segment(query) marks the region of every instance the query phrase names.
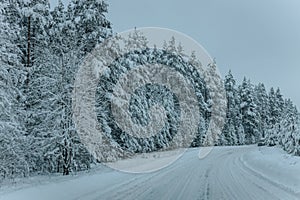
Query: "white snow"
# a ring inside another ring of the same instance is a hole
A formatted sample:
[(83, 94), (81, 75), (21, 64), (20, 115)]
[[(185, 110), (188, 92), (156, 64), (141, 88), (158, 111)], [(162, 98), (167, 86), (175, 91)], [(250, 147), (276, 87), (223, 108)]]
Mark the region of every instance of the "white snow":
[(245, 166), (251, 170), (259, 176), (271, 181), (281, 187), (283, 187), (296, 193), (300, 194), (300, 158), (286, 153), (280, 148), (271, 148), (261, 147), (257, 150), (244, 155), (241, 159), (244, 162)]
[(161, 169), (174, 162), (181, 156), (182, 156), (186, 149), (182, 148), (179, 149), (170, 151), (168, 151), (145, 153), (139, 154), (137, 155), (133, 158), (121, 160), (114, 162), (107, 163), (106, 165), (114, 169), (115, 169), (119, 170), (123, 172), (138, 173), (144, 173), (153, 172)]
[[(287, 200), (300, 199), (300, 157), (291, 156), (276, 147), (258, 147), (253, 145), (251, 146), (229, 147), (216, 147), (204, 158), (198, 159), (199, 148), (190, 149), (180, 158), (176, 162), (161, 170), (151, 173), (135, 174), (119, 172), (102, 166), (98, 169), (90, 173), (82, 173), (81, 175), (59, 178), (52, 178), (46, 177), (42, 180), (32, 178), (32, 186), (17, 190), (6, 188), (0, 189), (0, 199), (3, 200), (30, 200), (41, 199), (45, 200), (94, 199), (152, 199), (217, 199), (244, 200), (253, 199), (257, 200), (280, 199)], [(137, 160), (141, 160), (140, 156)]]

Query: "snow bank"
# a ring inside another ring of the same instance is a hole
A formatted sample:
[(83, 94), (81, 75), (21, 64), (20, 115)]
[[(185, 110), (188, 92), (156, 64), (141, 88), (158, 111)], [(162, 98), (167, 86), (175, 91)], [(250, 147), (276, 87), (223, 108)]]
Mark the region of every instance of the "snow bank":
[(290, 155), (285, 152), (281, 149), (276, 147), (260, 147), (254, 149), (248, 153), (244, 154), (241, 159), (246, 167), (257, 175), (280, 187), (291, 191), (294, 193), (300, 194), (300, 157)]
[(136, 173), (145, 173), (154, 172), (163, 168), (171, 164), (176, 161), (179, 157), (181, 157), (186, 150), (187, 149), (179, 148), (181, 149), (167, 151), (155, 152), (143, 154), (138, 154), (133, 157), (133, 158), (116, 161), (117, 162), (106, 163), (106, 165), (112, 168), (123, 172)]

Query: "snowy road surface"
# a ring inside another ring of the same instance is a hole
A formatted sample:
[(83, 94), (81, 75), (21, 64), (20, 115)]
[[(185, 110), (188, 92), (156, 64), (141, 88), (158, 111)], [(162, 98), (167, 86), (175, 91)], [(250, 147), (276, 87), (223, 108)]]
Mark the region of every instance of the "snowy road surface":
[(286, 154), (280, 149), (274, 148), (251, 146), (246, 146), (242, 147), (217, 147), (206, 157), (200, 160), (198, 157), (199, 149), (190, 149), (177, 161), (171, 165), (163, 169), (156, 172), (144, 174), (134, 174), (124, 173), (105, 168), (99, 171), (45, 184), (36, 185), (14, 191), (0, 191), (0, 200), (67, 200), (72, 199), (81, 200), (95, 200), (108, 199), (113, 200), (122, 199), (172, 199), (199, 200), (214, 199), (218, 200), (223, 199), (228, 200), (241, 199), (246, 200), (250, 199), (257, 200), (289, 200), (300, 200), (300, 158), (291, 156)]

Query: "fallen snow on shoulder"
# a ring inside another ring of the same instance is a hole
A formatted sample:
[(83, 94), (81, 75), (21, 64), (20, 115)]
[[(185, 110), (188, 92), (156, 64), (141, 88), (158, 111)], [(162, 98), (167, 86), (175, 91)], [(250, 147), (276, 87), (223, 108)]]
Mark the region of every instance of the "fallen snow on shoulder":
[(295, 193), (300, 194), (300, 157), (290, 155), (285, 152), (281, 149), (276, 147), (272, 148), (268, 147), (260, 147), (242, 156), (241, 159), (244, 163), (246, 167), (247, 167), (259, 176), (268, 180), (283, 188), (290, 190)]
[(1, 197), (8, 193), (17, 193), (17, 191), (22, 190), (32, 189), (38, 187), (47, 187), (52, 184), (57, 184), (62, 185), (66, 183), (74, 181), (79, 178), (94, 176), (97, 174), (100, 174), (112, 172), (113, 170), (103, 165), (100, 164), (95, 166), (93, 165), (91, 170), (74, 173), (68, 176), (63, 176), (59, 173), (55, 174), (50, 174), (49, 176), (45, 175), (37, 175), (29, 177), (18, 178), (12, 179), (6, 179), (1, 181), (0, 184), (0, 200), (2, 200), (2, 198)]
[[(300, 157), (296, 157), (289, 155), (280, 149), (272, 147), (257, 147), (255, 144), (250, 146), (227, 147), (203, 148), (192, 148), (187, 150), (182, 157), (172, 164), (160, 170), (150, 173), (132, 174), (134, 173), (125, 173), (102, 166), (88, 173), (84, 173), (68, 177), (43, 177), (34, 177), (27, 180), (27, 187), (22, 187), (22, 182), (17, 181), (18, 188), (13, 189), (8, 186), (0, 188), (0, 200), (87, 200), (110, 199), (136, 200), (151, 199), (197, 199), (264, 200), (300, 200)], [(136, 170), (142, 170), (146, 171), (153, 167), (162, 166), (176, 158), (179, 152), (173, 151), (161, 152), (158, 156), (156, 153), (148, 154), (142, 154), (130, 159), (119, 161), (119, 165), (131, 171)], [(205, 155), (204, 157), (198, 156), (200, 150), (200, 155)]]
[(137, 173), (144, 173), (153, 172), (163, 168), (171, 164), (176, 161), (179, 157), (181, 157), (186, 150), (187, 149), (181, 149), (166, 151), (156, 152), (150, 153), (136, 154), (133, 158), (121, 160), (114, 162), (106, 163), (106, 165), (114, 169), (119, 170), (124, 172)]

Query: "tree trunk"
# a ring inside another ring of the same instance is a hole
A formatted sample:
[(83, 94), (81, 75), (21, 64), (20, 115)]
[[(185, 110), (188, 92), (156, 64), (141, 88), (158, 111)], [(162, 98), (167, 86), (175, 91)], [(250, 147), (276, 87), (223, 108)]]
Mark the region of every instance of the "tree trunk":
[(27, 45), (27, 67), (30, 67), (30, 46), (31, 34), (30, 30), (31, 26), (31, 24), (30, 26), (31, 18), (29, 15), (28, 20), (28, 30)]

